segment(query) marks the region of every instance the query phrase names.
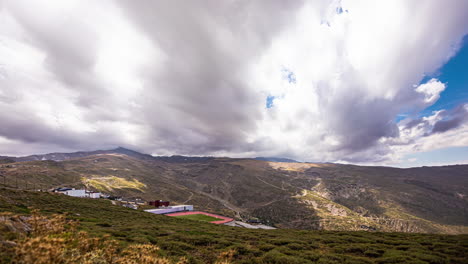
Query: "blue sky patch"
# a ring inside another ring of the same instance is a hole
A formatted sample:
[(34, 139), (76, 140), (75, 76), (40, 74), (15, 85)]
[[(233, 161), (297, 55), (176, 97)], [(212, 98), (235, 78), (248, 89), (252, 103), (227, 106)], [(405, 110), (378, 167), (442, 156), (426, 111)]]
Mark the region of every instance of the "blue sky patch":
[[(432, 115), (433, 111), (436, 111), (444, 109), (449, 110), (463, 103), (468, 103), (468, 34), (463, 39), (459, 50), (447, 63), (434, 73), (424, 77), (419, 84), (427, 83), (431, 78), (436, 78), (441, 82), (446, 84), (446, 89), (440, 94), (440, 98), (432, 105), (420, 112), (417, 117), (419, 117)], [(395, 122), (399, 122), (407, 117), (407, 113), (401, 113), (395, 117)]]
[(282, 69), (283, 79), (284, 79), (288, 81), (288, 83), (293, 84), (297, 83), (296, 82), (296, 75), (290, 70), (286, 68), (284, 68)]
[(468, 155), (468, 147), (450, 147), (446, 148), (438, 149), (430, 151), (414, 153), (406, 155), (403, 162), (398, 165), (404, 167), (416, 167), (426, 165), (428, 166), (433, 165), (445, 164), (454, 163), (459, 163), (461, 164), (466, 163)]
[(336, 8), (336, 13), (339, 14), (343, 13), (343, 10), (341, 6), (340, 6)]
[(395, 119), (395, 123), (397, 123), (401, 121), (402, 120), (406, 119), (407, 115), (405, 114), (400, 114), (396, 116)]
[(275, 96), (270, 96), (272, 95), (268, 96), (267, 95), (266, 102), (266, 108), (270, 108), (273, 107), (273, 101), (275, 98)]
[(440, 95), (439, 100), (425, 110), (424, 113), (429, 114), (433, 111), (444, 109), (449, 109), (455, 107), (460, 104), (468, 102), (468, 34), (462, 40), (461, 48), (454, 57), (453, 57), (442, 67), (434, 75), (425, 77), (422, 81), (422, 83), (432, 78), (438, 78), (441, 82), (446, 83), (447, 87)]

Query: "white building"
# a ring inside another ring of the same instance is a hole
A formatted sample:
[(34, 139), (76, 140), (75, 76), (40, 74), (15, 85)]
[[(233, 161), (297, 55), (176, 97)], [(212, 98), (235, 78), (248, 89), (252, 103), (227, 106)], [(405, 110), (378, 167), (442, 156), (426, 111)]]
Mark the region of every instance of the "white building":
[(83, 189), (78, 190), (74, 189), (70, 190), (68, 190), (63, 193), (67, 195), (69, 196), (76, 197), (86, 197), (86, 191)]
[(101, 193), (97, 192), (93, 192), (89, 191), (91, 192), (86, 192), (86, 197), (90, 198), (97, 199), (101, 197)]
[(157, 214), (163, 214), (179, 212), (186, 211), (193, 211), (193, 205), (176, 205), (174, 206), (170, 206), (162, 208), (150, 209), (144, 211), (152, 213)]
[(78, 197), (87, 197), (86, 194), (86, 190), (77, 190), (74, 188), (58, 188), (54, 190), (54, 192), (61, 193), (69, 196)]

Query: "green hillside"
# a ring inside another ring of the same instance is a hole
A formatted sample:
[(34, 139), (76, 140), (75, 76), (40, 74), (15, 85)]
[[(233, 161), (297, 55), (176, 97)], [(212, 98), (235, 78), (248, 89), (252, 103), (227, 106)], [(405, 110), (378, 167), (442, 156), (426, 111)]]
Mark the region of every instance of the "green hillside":
[[(273, 230), (253, 230), (206, 223), (199, 221), (157, 215), (113, 205), (108, 200), (75, 198), (57, 194), (4, 189), (0, 190), (0, 211), (24, 215), (29, 215), (33, 208), (40, 209), (43, 214), (49, 215), (54, 213), (67, 214), (67, 218), (79, 220), (80, 224), (79, 228), (88, 231), (91, 235), (100, 236), (107, 234), (124, 244), (129, 245), (136, 243), (151, 243), (159, 246), (163, 256), (175, 259), (185, 255), (190, 263), (213, 263), (221, 253), (231, 249), (235, 251), (233, 263), (380, 263), (467, 263), (468, 255), (468, 235), (441, 235), (397, 233), (363, 232), (311, 231), (283, 229)], [(13, 246), (7, 240), (14, 239), (15, 233), (5, 227), (3, 222), (0, 231), (0, 245), (4, 248)], [(8, 257), (3, 256), (3, 263), (7, 263)], [(1, 217), (4, 222), (9, 217)]]

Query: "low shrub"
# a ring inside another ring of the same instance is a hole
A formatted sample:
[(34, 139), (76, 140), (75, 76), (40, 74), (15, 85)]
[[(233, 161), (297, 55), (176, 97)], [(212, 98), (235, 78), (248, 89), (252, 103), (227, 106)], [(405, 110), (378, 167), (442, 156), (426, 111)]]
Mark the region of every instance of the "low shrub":
[(264, 255), (263, 260), (265, 263), (274, 264), (301, 264), (314, 263), (304, 258), (303, 258), (291, 256), (286, 255), (276, 250), (272, 250)]

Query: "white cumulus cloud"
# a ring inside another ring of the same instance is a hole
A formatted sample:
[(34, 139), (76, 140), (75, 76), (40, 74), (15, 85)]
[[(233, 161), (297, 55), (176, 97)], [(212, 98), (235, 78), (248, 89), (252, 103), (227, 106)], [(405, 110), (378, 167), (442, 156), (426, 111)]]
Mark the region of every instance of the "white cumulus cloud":
[(440, 97), (440, 93), (446, 88), (445, 84), (441, 83), (441, 82), (434, 78), (432, 79), (426, 83), (419, 85), (415, 90), (415, 91), (424, 95), (424, 102), (429, 105), (431, 105), (437, 101)]

